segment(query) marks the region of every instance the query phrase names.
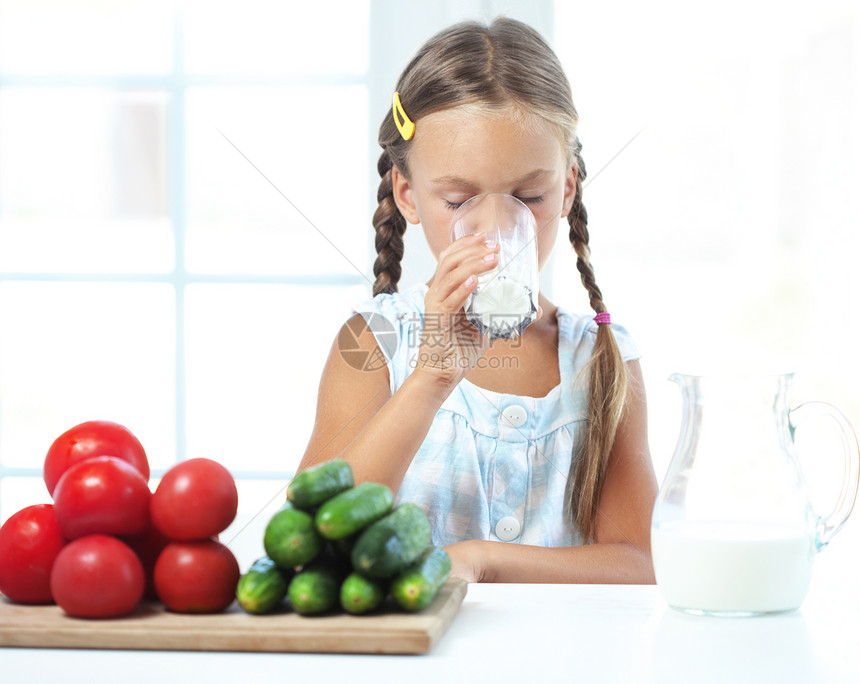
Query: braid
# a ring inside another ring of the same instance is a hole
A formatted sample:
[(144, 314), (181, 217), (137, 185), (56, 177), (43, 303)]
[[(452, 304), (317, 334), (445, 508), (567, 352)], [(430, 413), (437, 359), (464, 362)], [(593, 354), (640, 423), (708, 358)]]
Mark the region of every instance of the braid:
[[(608, 463), (625, 402), (627, 385), (626, 368), (610, 325), (599, 325), (592, 357), (588, 365), (589, 381), (588, 421), (583, 437), (572, 460), (568, 481), (570, 490), (569, 494), (570, 514), (573, 523), (580, 532), (585, 544), (595, 541), (598, 518), (599, 503)], [(577, 255), (577, 268), (589, 296), (590, 305), (596, 313), (606, 312), (606, 308), (590, 262), (591, 255), (587, 225), (587, 213), (582, 203), (583, 181), (586, 176), (586, 169), (580, 153), (582, 143), (576, 138), (574, 152), (577, 168), (575, 196), (568, 218), (570, 229), (569, 237)]]
[(392, 180), (391, 176), (392, 162), (388, 151), (384, 150), (379, 159), (377, 167), (381, 178), (377, 194), (378, 206), (374, 214), (372, 222), (376, 232), (375, 245), (377, 253), (373, 271), (376, 278), (373, 288), (373, 295), (396, 292), (401, 273), (401, 262), (404, 251), (403, 235), (406, 228), (406, 222), (394, 202)]
[(587, 174), (584, 162), (580, 154), (582, 144), (576, 137), (574, 151), (577, 168), (575, 197), (568, 218), (570, 229), (569, 238), (577, 255), (577, 267), (583, 284), (589, 294), (589, 304), (596, 313), (601, 313), (607, 311), (602, 299), (602, 293), (596, 283), (594, 272), (590, 262), (591, 252), (589, 245), (589, 233), (587, 227), (588, 215), (582, 202), (583, 188), (583, 182)]

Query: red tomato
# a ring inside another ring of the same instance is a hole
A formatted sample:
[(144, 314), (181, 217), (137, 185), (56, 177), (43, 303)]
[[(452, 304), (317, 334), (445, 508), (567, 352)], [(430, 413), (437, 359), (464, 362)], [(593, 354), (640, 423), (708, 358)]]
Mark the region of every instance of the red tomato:
[(96, 618), (117, 617), (131, 612), (141, 600), (144, 589), (144, 571), (138, 558), (128, 546), (114, 537), (101, 534), (95, 534), (79, 538), (67, 544), (56, 558), (51, 574), (50, 587), (56, 603), (68, 614), (77, 617)]
[(154, 569), (157, 559), (161, 552), (171, 541), (150, 523), (143, 533), (122, 539), (132, 548), (141, 561), (146, 577), (146, 587), (144, 593), (144, 598), (152, 600), (158, 600), (154, 584)]
[(63, 473), (71, 466), (83, 460), (98, 456), (113, 456), (129, 463), (137, 469), (148, 482), (150, 475), (150, 469), (144, 449), (139, 440), (124, 426), (108, 421), (88, 421), (75, 426), (58, 437), (50, 447), (46, 456), (43, 475), (49, 493), (53, 496), (56, 485)]
[(0, 591), (10, 599), (23, 603), (53, 603), (50, 587), (50, 574), (53, 563), (65, 543), (55, 518), (52, 504), (40, 504), (29, 506), (12, 515), (0, 529)]
[(132, 466), (126, 462), (110, 456), (100, 456), (77, 463), (66, 471), (57, 483), (54, 496), (54, 511), (62, 533), (68, 540), (91, 534), (135, 535), (142, 532), (148, 524), (148, 515), (151, 493), (143, 476)]
[(235, 519), (238, 503), (238, 492), (234, 481), (227, 468), (212, 460), (201, 457), (178, 463), (166, 472), (152, 497), (150, 510), (153, 522), (160, 531), (173, 540), (184, 541), (209, 538), (223, 531)]
[(154, 577), (156, 590), (159, 598), (170, 610), (187, 613), (221, 612), (233, 602), (240, 573), (238, 563), (230, 550), (221, 543), (210, 539), (186, 542), (173, 542), (163, 550), (156, 563)]

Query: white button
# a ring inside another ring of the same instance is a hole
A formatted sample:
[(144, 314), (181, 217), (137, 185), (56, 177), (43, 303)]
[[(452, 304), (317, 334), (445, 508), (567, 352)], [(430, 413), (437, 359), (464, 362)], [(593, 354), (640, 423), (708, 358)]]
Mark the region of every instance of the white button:
[(501, 422), (502, 426), (517, 428), (521, 426), (526, 422), (527, 416), (527, 412), (522, 406), (516, 405), (512, 405), (502, 411), (500, 422)]
[(503, 541), (511, 541), (520, 535), (521, 525), (517, 519), (511, 516), (507, 516), (498, 521), (495, 530), (496, 536)]

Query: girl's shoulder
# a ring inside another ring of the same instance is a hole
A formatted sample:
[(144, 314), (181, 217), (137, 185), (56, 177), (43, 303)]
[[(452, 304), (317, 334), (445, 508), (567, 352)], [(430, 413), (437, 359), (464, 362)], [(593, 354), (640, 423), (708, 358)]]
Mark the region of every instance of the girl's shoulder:
[(371, 299), (360, 302), (353, 306), (352, 312), (361, 316), (366, 326), (374, 335), (381, 355), (380, 362), (384, 361), (388, 369), (392, 394), (404, 381), (414, 364), (414, 357), (419, 347), (424, 309), (424, 298), (428, 287), (422, 283), (394, 293), (377, 295)]
[(412, 317), (420, 318), (424, 310), (424, 298), (428, 288), (425, 284), (417, 284), (399, 292), (378, 294), (374, 298), (360, 302), (353, 307), (353, 312), (362, 314), (367, 319), (372, 314), (377, 314), (393, 321), (402, 321), (407, 318)]
[[(559, 328), (559, 342), (563, 341), (573, 349), (575, 354), (590, 358), (597, 334), (598, 326), (595, 322), (593, 313), (582, 314), (571, 311), (562, 306), (558, 306), (556, 314)], [(629, 330), (623, 325), (613, 322), (611, 328), (624, 361), (637, 360), (640, 356), (638, 348)]]
[(369, 328), (377, 337), (383, 352), (389, 357), (393, 354), (393, 350), (385, 350), (382, 338), (389, 337), (392, 343), (400, 343), (405, 336), (412, 336), (420, 330), (424, 311), (424, 299), (427, 289), (427, 285), (419, 284), (399, 292), (379, 294), (372, 298), (358, 303), (352, 307), (352, 313), (361, 315)]

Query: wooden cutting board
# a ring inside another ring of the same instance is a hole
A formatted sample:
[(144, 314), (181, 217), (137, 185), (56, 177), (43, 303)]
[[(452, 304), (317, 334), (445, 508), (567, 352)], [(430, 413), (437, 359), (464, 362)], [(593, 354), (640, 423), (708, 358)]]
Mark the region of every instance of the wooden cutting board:
[(158, 603), (143, 603), (128, 617), (104, 620), (91, 620), (68, 617), (56, 606), (28, 606), (15, 604), (0, 596), (0, 646), (13, 647), (129, 649), (134, 650), (160, 650), (416, 654), (427, 653), (445, 632), (458, 612), (467, 590), (467, 583), (458, 579), (450, 579), (427, 609), (416, 613), (405, 613), (387, 603), (379, 614), (354, 616), (343, 613), (304, 617), (290, 611), (258, 616), (245, 613), (234, 603), (227, 612), (213, 615), (187, 615), (168, 612)]

